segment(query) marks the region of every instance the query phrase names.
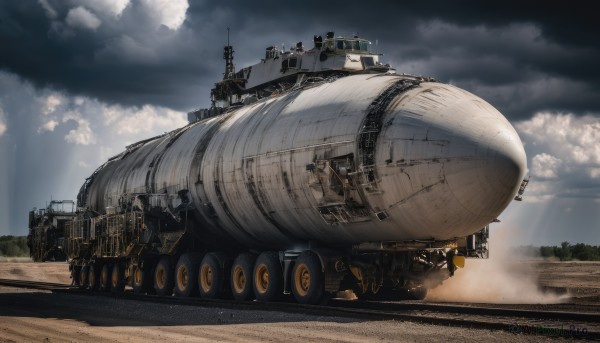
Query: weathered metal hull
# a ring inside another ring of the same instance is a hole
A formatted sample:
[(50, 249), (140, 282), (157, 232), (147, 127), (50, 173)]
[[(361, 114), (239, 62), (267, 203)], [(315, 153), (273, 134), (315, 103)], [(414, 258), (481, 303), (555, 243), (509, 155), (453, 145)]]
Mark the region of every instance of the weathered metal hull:
[(122, 194), (159, 194), (169, 208), (176, 208), (186, 196), (191, 202), (199, 231), (216, 238), (225, 246), (234, 242), (251, 249), (290, 249), (304, 247), (309, 243), (336, 246), (370, 242), (420, 240), (447, 240), (472, 234), (494, 220), (508, 205), (515, 195), (526, 170), (526, 160), (522, 143), (510, 123), (496, 110), (483, 100), (454, 86), (395, 75), (355, 75), (273, 97), (222, 115), (191, 124), (170, 134), (138, 145), (108, 163), (98, 171), (84, 195), (85, 206), (102, 214), (107, 207), (118, 206)]

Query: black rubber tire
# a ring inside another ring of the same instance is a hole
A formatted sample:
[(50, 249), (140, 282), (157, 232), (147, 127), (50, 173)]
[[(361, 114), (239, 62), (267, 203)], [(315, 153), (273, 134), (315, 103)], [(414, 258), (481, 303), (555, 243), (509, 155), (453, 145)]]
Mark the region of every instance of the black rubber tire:
[(100, 287), (99, 287), (101, 291), (109, 291), (110, 289), (111, 279), (112, 267), (109, 263), (105, 263), (102, 267), (100, 274)]
[(253, 290), (255, 296), (258, 301), (275, 301), (280, 299), (283, 293), (283, 273), (278, 254), (275, 252), (263, 252), (257, 257), (253, 271)]
[(151, 290), (152, 285), (154, 272), (151, 267), (151, 263), (143, 262), (141, 266), (137, 265), (133, 265), (131, 275), (131, 285), (133, 289), (134, 293), (140, 294), (144, 294)]
[(253, 270), (256, 258), (255, 254), (243, 253), (236, 257), (232, 265), (231, 269), (230, 286), (233, 297), (235, 300), (240, 301), (252, 300), (254, 296), (253, 287)]
[(88, 280), (89, 274), (89, 266), (82, 266), (81, 271), (80, 269), (79, 286), (82, 289), (87, 289), (89, 285), (89, 278)]
[(225, 279), (225, 272), (221, 265), (218, 256), (214, 253), (209, 253), (205, 255), (200, 264), (198, 277), (197, 277), (200, 296), (206, 299), (218, 299), (223, 295), (223, 291)]
[(199, 292), (198, 289), (198, 277), (201, 254), (189, 253), (181, 256), (175, 268), (174, 291), (175, 296), (180, 297), (186, 297), (197, 296)]
[(117, 293), (119, 292), (123, 292), (125, 287), (125, 268), (124, 263), (118, 262), (113, 265), (111, 272), (111, 284), (110, 288), (111, 292)]
[(296, 260), (292, 272), (292, 278), (291, 287), (294, 297), (298, 303), (305, 304), (319, 304), (324, 294), (324, 277), (320, 260), (318, 256), (310, 251), (307, 251), (300, 254)]
[(174, 286), (174, 274), (173, 269), (174, 269), (169, 256), (163, 256), (158, 262), (155, 268), (154, 273), (154, 288), (157, 295), (162, 296), (168, 296), (172, 295)]
[(72, 284), (75, 286), (79, 286), (80, 280), (81, 266), (76, 266), (74, 265), (71, 270)]
[(88, 269), (88, 278), (89, 288), (90, 290), (95, 291), (99, 289), (100, 287), (100, 272), (102, 268), (99, 264), (91, 264)]

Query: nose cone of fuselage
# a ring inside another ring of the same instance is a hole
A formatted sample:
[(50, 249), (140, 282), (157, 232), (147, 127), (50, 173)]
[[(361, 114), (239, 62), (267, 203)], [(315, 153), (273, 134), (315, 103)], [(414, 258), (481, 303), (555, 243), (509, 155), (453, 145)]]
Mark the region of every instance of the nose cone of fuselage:
[(514, 197), (526, 171), (526, 157), (521, 140), (512, 126), (503, 115), (485, 101), (468, 92), (449, 85), (434, 83), (425, 83), (392, 101), (385, 119), (388, 124), (382, 132), (383, 138), (378, 145), (378, 153), (379, 165), (386, 165), (379, 169), (385, 206), (390, 217), (396, 217), (397, 225), (405, 231), (422, 238), (447, 239), (469, 235), (475, 232), (498, 217)]

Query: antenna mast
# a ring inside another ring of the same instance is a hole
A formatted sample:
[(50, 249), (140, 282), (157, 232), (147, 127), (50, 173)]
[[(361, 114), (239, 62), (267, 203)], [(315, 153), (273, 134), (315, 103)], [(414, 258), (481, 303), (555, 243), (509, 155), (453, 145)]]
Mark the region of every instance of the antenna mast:
[(233, 52), (234, 52), (229, 39), (230, 29), (228, 26), (227, 31), (227, 46), (224, 47), (224, 58), (226, 61), (226, 65), (224, 77), (224, 80), (230, 79), (234, 79), (235, 69), (233, 62)]

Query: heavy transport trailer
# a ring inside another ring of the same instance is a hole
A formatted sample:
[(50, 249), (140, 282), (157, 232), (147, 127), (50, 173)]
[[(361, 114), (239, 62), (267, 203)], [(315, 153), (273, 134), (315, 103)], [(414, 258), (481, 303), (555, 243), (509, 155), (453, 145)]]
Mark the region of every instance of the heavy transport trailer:
[(35, 208), (29, 212), (29, 233), (27, 237), (27, 243), (31, 257), (34, 262), (55, 261), (67, 261), (64, 245), (64, 241), (65, 223), (71, 221), (75, 216), (75, 203), (71, 200), (51, 200), (46, 208), (40, 209)]
[[(489, 230), (487, 226), (476, 234), (450, 242), (411, 242), (356, 246), (346, 249), (333, 249), (324, 247), (279, 251), (269, 251), (232, 249), (212, 251), (201, 247), (200, 243), (195, 247), (189, 246), (191, 231), (159, 232), (172, 238), (179, 236), (166, 254), (162, 246), (145, 241), (146, 229), (144, 219), (157, 220), (137, 209), (123, 214), (106, 215), (86, 220), (74, 220), (67, 224), (66, 238), (73, 283), (85, 289), (118, 292), (123, 292), (126, 286), (131, 286), (134, 292), (185, 297), (198, 296), (209, 299), (232, 298), (241, 301), (245, 300), (274, 301), (291, 292), (299, 303), (317, 304), (324, 302), (339, 291), (351, 289), (363, 299), (424, 299), (428, 288), (433, 288), (452, 275), (456, 269), (464, 267), (466, 257), (487, 258)], [(95, 236), (88, 234), (96, 230)]]
[(360, 296), (391, 294), (423, 299), (427, 289), (436, 286), (464, 265), (465, 257), (487, 257), (488, 227), (517, 195), (527, 166), (523, 146), (513, 127), (499, 112), (483, 100), (459, 88), (418, 77), (380, 74), (351, 76), (298, 86), (287, 92), (238, 108), (231, 108), (223, 115), (195, 122), (167, 134), (134, 144), (98, 168), (84, 183), (78, 196), (78, 215), (66, 228), (67, 251), (75, 283), (94, 289), (122, 291), (127, 283), (137, 292), (154, 292), (161, 295), (225, 297), (271, 301), (290, 291), (299, 303), (318, 303), (339, 290), (352, 289)]

